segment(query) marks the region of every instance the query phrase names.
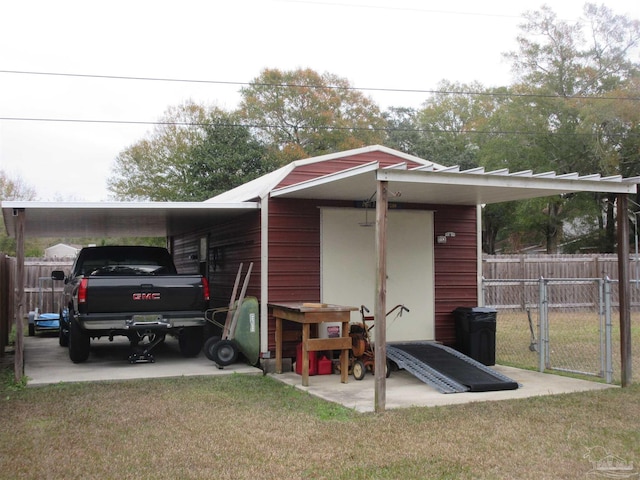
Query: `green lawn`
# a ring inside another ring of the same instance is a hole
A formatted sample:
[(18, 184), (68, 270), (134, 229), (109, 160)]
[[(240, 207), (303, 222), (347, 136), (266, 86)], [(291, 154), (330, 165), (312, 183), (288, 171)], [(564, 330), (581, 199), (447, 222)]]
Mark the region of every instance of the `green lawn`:
[(361, 414), (313, 397), (265, 376), (233, 376), (71, 384), (24, 388), (11, 388), (8, 371), (0, 387), (0, 478), (5, 479), (339, 479), (563, 479), (585, 478), (594, 466), (585, 456), (591, 451), (591, 461), (610, 454), (640, 465), (640, 385), (603, 391), (443, 407), (402, 409), (379, 414)]

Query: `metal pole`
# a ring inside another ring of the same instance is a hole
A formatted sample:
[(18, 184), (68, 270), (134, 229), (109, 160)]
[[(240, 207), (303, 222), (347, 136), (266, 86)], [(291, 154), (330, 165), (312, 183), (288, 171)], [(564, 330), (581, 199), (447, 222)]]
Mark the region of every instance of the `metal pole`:
[(605, 332), (606, 328), (605, 311), (605, 287), (603, 279), (598, 279), (598, 308), (599, 330), (600, 373), (600, 377), (605, 378), (606, 366), (606, 349)]
[(538, 310), (539, 314), (538, 330), (539, 346), (538, 352), (539, 354), (539, 371), (544, 373), (546, 360), (546, 348), (547, 348), (544, 323), (545, 325), (546, 309), (547, 302), (546, 295), (546, 287), (544, 278), (540, 276), (539, 283), (539, 306)]
[(635, 281), (637, 286), (640, 280), (639, 269), (639, 260), (638, 237), (638, 218), (637, 216), (640, 212), (634, 212), (635, 239)]
[(605, 381), (612, 384), (613, 378), (612, 346), (612, 303), (611, 299), (612, 295), (611, 288), (611, 279), (607, 276), (604, 281), (605, 323)]

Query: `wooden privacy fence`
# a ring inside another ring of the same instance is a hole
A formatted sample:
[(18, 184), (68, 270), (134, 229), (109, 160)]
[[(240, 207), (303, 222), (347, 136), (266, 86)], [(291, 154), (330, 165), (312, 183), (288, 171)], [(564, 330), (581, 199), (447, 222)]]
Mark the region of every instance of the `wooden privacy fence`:
[(54, 270), (63, 270), (68, 273), (73, 262), (71, 261), (55, 261), (29, 260), (25, 262), (25, 314), (38, 308), (40, 313), (48, 312), (57, 313), (59, 306), (59, 296), (63, 290), (63, 283), (59, 281), (51, 281), (51, 272)]
[[(62, 292), (63, 286), (61, 282), (52, 282), (51, 277), (52, 270), (63, 270), (67, 273), (72, 265), (72, 261), (64, 261), (26, 260), (24, 272), (25, 278), (25, 289), (24, 310), (25, 314), (38, 308), (41, 313), (48, 312), (57, 313), (59, 296)], [(0, 253), (0, 347), (0, 355), (4, 355), (4, 347), (8, 344), (10, 331), (13, 324), (16, 308), (16, 291), (15, 287), (16, 259)]]
[[(500, 279), (537, 279), (541, 277), (548, 278), (602, 278), (606, 276), (612, 279), (618, 279), (617, 254), (579, 254), (577, 255), (483, 255), (482, 272), (484, 278), (493, 280)], [(638, 280), (636, 274), (640, 269), (640, 262), (633, 254), (630, 258), (630, 277)]]
[[(537, 298), (538, 281), (542, 278), (549, 280), (577, 280), (605, 279), (618, 280), (618, 259), (616, 254), (579, 254), (577, 255), (484, 255), (482, 263), (482, 276), (485, 281), (498, 280), (515, 280), (512, 288), (521, 290), (520, 295), (510, 297), (520, 299), (519, 306), (524, 307), (530, 302), (526, 299)], [(566, 282), (555, 295), (554, 306), (571, 308), (581, 306), (584, 302), (581, 288), (579, 283)], [(635, 309), (640, 308), (640, 261), (634, 254), (629, 257), (629, 272), (631, 280), (631, 306)], [(497, 297), (490, 300), (497, 306), (512, 308), (518, 306), (509, 304)]]

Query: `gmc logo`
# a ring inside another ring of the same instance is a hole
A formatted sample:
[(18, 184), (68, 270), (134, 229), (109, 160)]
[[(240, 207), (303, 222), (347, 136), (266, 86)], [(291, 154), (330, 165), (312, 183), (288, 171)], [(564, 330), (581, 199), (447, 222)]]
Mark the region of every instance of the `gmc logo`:
[(133, 300), (135, 301), (156, 300), (160, 300), (160, 293), (134, 293), (132, 296)]

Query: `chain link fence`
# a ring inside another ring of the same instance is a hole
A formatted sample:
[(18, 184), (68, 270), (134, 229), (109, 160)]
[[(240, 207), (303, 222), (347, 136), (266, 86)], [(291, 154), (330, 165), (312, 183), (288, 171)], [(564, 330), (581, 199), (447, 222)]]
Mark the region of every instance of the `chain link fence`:
[[(569, 279), (539, 279), (483, 280), (484, 305), (497, 309), (496, 342), (496, 363), (541, 371), (560, 371), (599, 377), (609, 383), (620, 382), (620, 344), (618, 298), (618, 282), (607, 278)], [(640, 298), (639, 282), (632, 281), (632, 371), (637, 379), (640, 366)]]

